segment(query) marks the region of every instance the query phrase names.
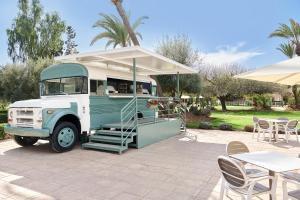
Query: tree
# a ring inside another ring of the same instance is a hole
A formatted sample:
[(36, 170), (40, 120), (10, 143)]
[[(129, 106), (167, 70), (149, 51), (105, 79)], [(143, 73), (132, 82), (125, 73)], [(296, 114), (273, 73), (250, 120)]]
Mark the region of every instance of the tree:
[(122, 0), (111, 0), (114, 5), (115, 5), (118, 12), (122, 19), (123, 23), (126, 28), (129, 35), (135, 47), (136, 46), (140, 46), (140, 45), (135, 32), (133, 26), (131, 26), (128, 18), (124, 9), (122, 5)]
[(0, 69), (0, 88), (2, 88), (1, 95), (1, 99), (9, 102), (13, 102), (19, 100), (35, 98), (39, 98), (39, 90), (40, 72), (49, 65), (53, 63), (53, 60), (49, 59), (39, 59), (35, 61), (29, 60), (24, 64), (9, 64)]
[(66, 30), (67, 36), (67, 40), (65, 42), (66, 47), (65, 52), (64, 54), (66, 55), (75, 54), (79, 53), (76, 48), (78, 46), (75, 42), (74, 40), (76, 36), (76, 32), (75, 31), (72, 27), (73, 26), (67, 26)]
[(286, 39), (295, 47), (295, 54), (296, 52), (297, 56), (300, 56), (300, 24), (293, 19), (289, 19), (290, 25), (284, 24), (280, 24), (278, 28), (273, 32), (271, 33), (269, 37), (278, 37)]
[(256, 81), (239, 79), (234, 78), (233, 76), (241, 73), (246, 71), (237, 64), (226, 64), (222, 65), (203, 65), (200, 69), (200, 74), (203, 79), (203, 90), (202, 95), (206, 97), (213, 97), (213, 96), (217, 97), (220, 102), (222, 107), (222, 111), (227, 111), (226, 105), (226, 101), (234, 99), (244, 97), (242, 96), (247, 95), (271, 93), (275, 91), (280, 91), (280, 87), (276, 84), (266, 83)]
[[(91, 42), (91, 46), (92, 45), (97, 41), (104, 38), (108, 39), (107, 43), (106, 44), (106, 48), (111, 45), (113, 45), (113, 49), (114, 48), (118, 46), (124, 47), (131, 46), (132, 42), (132, 40), (129, 34), (127, 29), (121, 20), (117, 16), (100, 13), (101, 19), (96, 22), (93, 26), (95, 28), (101, 28), (105, 30), (106, 31), (102, 32), (96, 36), (95, 36)], [(136, 30), (142, 23), (143, 25), (143, 21), (149, 17), (144, 16), (139, 18), (133, 23), (132, 28), (133, 29), (135, 34), (139, 36), (140, 39), (142, 39), (142, 35), (138, 32)], [(130, 17), (129, 13), (128, 15), (128, 19)]]
[(57, 13), (47, 14), (43, 15), (43, 10), (40, 4), (39, 0), (32, 0), (30, 6), (28, 0), (19, 0), (18, 6), (19, 8), (19, 12), (17, 16), (12, 23), (11, 28), (6, 30), (8, 38), (8, 55), (12, 58), (13, 62), (19, 61), (23, 62), (30, 59), (36, 60), (41, 57), (42, 58), (51, 58), (58, 55), (62, 55), (63, 44), (62, 35), (65, 30), (65, 24), (60, 18)]
[[(184, 35), (178, 35), (172, 38), (168, 37), (163, 38), (156, 49), (157, 52), (162, 55), (176, 61), (180, 63), (191, 67), (195, 65), (195, 64), (199, 59), (198, 52), (192, 48), (190, 39)], [(180, 92), (179, 97), (184, 93), (200, 94), (201, 87), (200, 78), (198, 74), (189, 74), (185, 75), (179, 75), (180, 85)], [(166, 94), (170, 94), (175, 97), (176, 93), (176, 85), (177, 75), (160, 75), (156, 77), (159, 84), (163, 89), (162, 92)]]
[[(284, 24), (280, 24), (278, 28), (273, 32), (270, 35), (270, 37), (278, 37), (283, 38), (288, 40), (288, 44), (282, 44), (278, 49), (290, 58), (293, 58), (294, 52), (292, 55), (291, 51), (293, 48), (293, 53), (294, 51), (297, 56), (300, 56), (300, 27), (299, 23), (292, 19), (290, 19), (290, 25)], [(295, 101), (295, 106), (300, 109), (300, 101), (298, 91), (298, 87), (299, 86), (296, 85), (292, 86), (292, 90)]]
[(235, 96), (239, 96), (238, 92), (239, 92), (238, 86), (239, 87), (238, 81), (241, 81), (233, 78), (234, 75), (239, 73), (241, 70), (239, 66), (234, 64), (230, 64), (228, 65), (206, 65), (201, 67), (200, 72), (200, 73), (204, 80), (203, 93), (204, 96), (216, 96), (220, 102), (222, 107), (222, 111), (226, 111), (227, 110), (226, 105), (226, 100), (230, 97)]

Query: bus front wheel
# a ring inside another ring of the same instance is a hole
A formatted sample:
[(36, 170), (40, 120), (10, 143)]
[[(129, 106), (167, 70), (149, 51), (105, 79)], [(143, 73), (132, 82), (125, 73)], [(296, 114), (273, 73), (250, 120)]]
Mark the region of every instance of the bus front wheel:
[(73, 123), (69, 122), (60, 122), (55, 128), (50, 139), (50, 142), (52, 150), (56, 152), (63, 152), (68, 151), (73, 149), (78, 139), (78, 130), (76, 126)]
[(15, 142), (21, 146), (25, 147), (27, 146), (31, 146), (35, 144), (38, 140), (39, 139), (35, 137), (31, 137), (19, 136), (15, 135), (14, 138)]

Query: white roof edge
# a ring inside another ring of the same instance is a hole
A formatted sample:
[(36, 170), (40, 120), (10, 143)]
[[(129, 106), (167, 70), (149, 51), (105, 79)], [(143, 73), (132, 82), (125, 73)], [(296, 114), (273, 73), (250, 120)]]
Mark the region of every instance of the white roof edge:
[[(199, 72), (191, 67), (184, 65), (173, 60), (163, 56), (159, 54), (145, 49), (139, 46), (130, 46), (132, 47), (127, 47), (112, 49), (108, 50), (94, 51), (76, 54), (63, 56), (59, 56), (54, 58), (57, 62), (58, 61), (70, 60), (71, 63), (72, 58), (73, 60), (79, 58), (87, 56), (101, 56), (101, 54), (120, 53), (128, 51), (128, 52), (132, 51), (137, 50), (147, 55), (154, 57), (163, 61), (171, 64), (177, 66), (175, 67), (183, 68), (183, 69), (191, 72), (192, 73), (197, 73)], [(135, 56), (131, 57), (134, 58), (134, 57)]]

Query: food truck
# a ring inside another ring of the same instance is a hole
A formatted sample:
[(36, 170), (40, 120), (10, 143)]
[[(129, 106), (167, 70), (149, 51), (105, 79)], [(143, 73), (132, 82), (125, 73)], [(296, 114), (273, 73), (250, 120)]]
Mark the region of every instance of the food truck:
[(9, 106), (8, 115), (8, 124), (4, 127), (5, 132), (13, 136), (15, 141), (22, 146), (34, 145), (39, 139), (48, 140), (53, 151), (62, 152), (72, 149), (80, 139), (84, 149), (93, 149), (121, 153), (131, 147), (140, 148), (178, 134), (185, 124), (185, 110), (177, 97), (157, 97), (157, 82), (151, 77), (157, 75), (167, 75), (174, 74), (177, 78), (177, 94), (179, 94), (179, 74), (196, 73), (193, 69), (162, 56), (142, 48), (135, 46), (110, 50), (85, 53), (56, 57), (56, 63), (44, 69), (40, 76), (40, 98), (14, 102)]

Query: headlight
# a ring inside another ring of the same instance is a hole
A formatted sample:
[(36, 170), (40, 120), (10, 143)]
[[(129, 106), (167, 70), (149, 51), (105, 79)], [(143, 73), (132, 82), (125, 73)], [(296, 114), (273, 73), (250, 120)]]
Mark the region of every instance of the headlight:
[(11, 109), (9, 112), (9, 118), (12, 119), (13, 119), (13, 111)]
[(7, 120), (10, 125), (13, 121), (13, 112), (14, 111), (10, 110), (8, 112), (8, 120)]

